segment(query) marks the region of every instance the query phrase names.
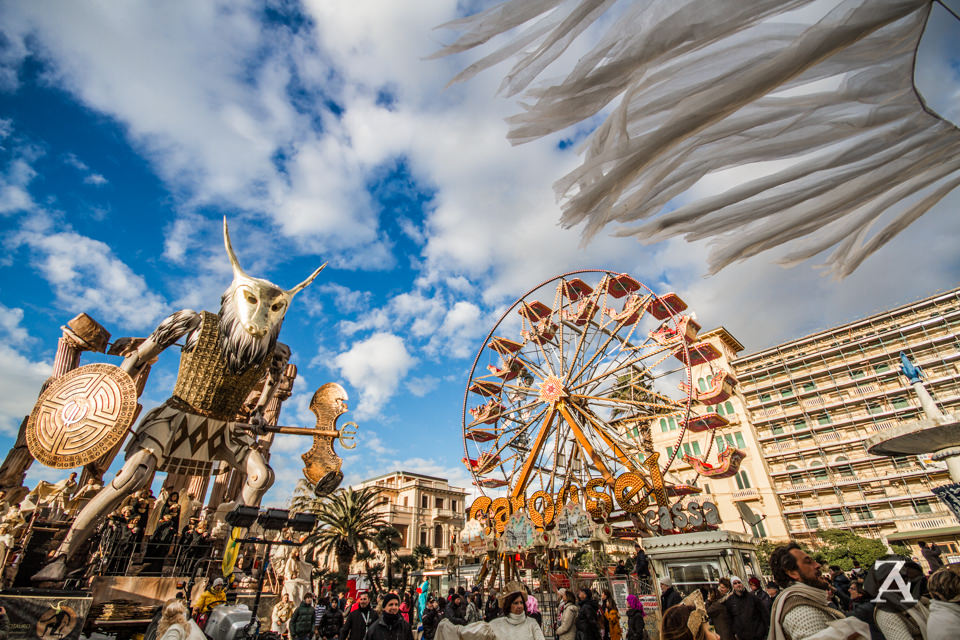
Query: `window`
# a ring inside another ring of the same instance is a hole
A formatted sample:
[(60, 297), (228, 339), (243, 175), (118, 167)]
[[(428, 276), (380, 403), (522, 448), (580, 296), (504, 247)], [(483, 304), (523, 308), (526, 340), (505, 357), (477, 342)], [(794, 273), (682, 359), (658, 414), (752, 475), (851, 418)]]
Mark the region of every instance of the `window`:
[(667, 457), (668, 459), (672, 457), (674, 453), (674, 448), (675, 447), (671, 446), (667, 448)]
[(785, 430), (782, 426), (773, 426), (771, 429), (771, 433), (774, 435), (779, 435), (783, 434)]
[(735, 413), (734, 408), (732, 404), (732, 402), (728, 401), (724, 403), (724, 406), (726, 410), (726, 415), (732, 415)]
[(877, 414), (882, 413), (883, 409), (880, 405), (875, 404), (867, 406), (867, 410), (868, 414), (873, 415)]
[(842, 510), (838, 509), (832, 509), (828, 513), (833, 524), (842, 524), (846, 521)]
[(665, 418), (661, 418), (659, 422), (660, 422), (661, 431), (665, 433), (669, 431), (668, 423), (666, 419)]
[(812, 391), (816, 389), (816, 384), (813, 382), (808, 382), (803, 385), (803, 391), (806, 392)]
[(819, 468), (810, 472), (814, 482), (822, 482), (828, 480), (828, 472), (823, 468)]
[(894, 409), (905, 409), (909, 407), (909, 401), (904, 397), (898, 397), (891, 400)]
[(737, 485), (739, 490), (747, 489), (751, 488), (749, 478), (745, 470), (738, 472), (735, 476)]
[(716, 443), (718, 450), (718, 452), (722, 452), (726, 449), (726, 445), (722, 437), (717, 435), (716, 439)]
[(846, 463), (848, 464), (843, 464), (836, 468), (838, 472), (842, 477), (851, 477), (856, 476), (853, 467), (848, 462), (848, 457), (840, 456), (835, 459), (835, 462), (840, 463)]
[(909, 456), (892, 457), (892, 461), (896, 469), (904, 469), (908, 468), (912, 466), (912, 462)]
[(858, 520), (864, 521), (874, 519), (874, 515), (868, 506), (857, 506), (852, 509)]
[(707, 388), (707, 383), (704, 377), (700, 377), (698, 381), (698, 386), (701, 392), (702, 391), (706, 391), (708, 387)]
[(406, 496), (403, 497), (402, 505), (406, 507), (407, 505), (408, 507), (408, 497)]
[(422, 496), (421, 497), (421, 508), (428, 508), (429, 504), (429, 500), (428, 496), (424, 495)]
[(808, 529), (819, 529), (819, 519), (817, 513), (805, 513), (804, 515), (805, 523)]
[(864, 371), (857, 369), (859, 370), (855, 370), (851, 371), (851, 377), (852, 379), (856, 379), (863, 378), (865, 375)]
[(443, 530), (441, 525), (435, 525), (434, 530), (434, 547), (439, 548), (443, 548)]
[(791, 484), (796, 487), (800, 487), (805, 485), (803, 474), (797, 473), (799, 474), (791, 474), (790, 477)]
[(806, 429), (807, 429), (807, 425), (805, 421), (803, 420), (798, 420), (793, 423), (793, 427), (795, 431), (800, 431)]
[(767, 534), (764, 527), (763, 523), (762, 521), (750, 526), (754, 537), (761, 538), (766, 538)]
[(444, 508), (444, 499), (441, 497), (436, 497), (435, 500), (435, 508), (440, 509)]
[(458, 504), (457, 500), (451, 500), (451, 511), (452, 509), (455, 513), (456, 512), (458, 508)]
[(805, 443), (806, 441), (810, 441), (813, 439), (811, 434), (807, 433), (802, 435), (796, 436), (796, 440), (801, 443)]
[(771, 398), (771, 394), (769, 393), (761, 393), (759, 396), (759, 401), (761, 402), (765, 402), (770, 400)]
[(783, 403), (781, 408), (787, 409), (795, 407), (799, 405), (799, 404), (798, 400), (794, 399)]
[(781, 397), (786, 398), (791, 397), (795, 394), (794, 393), (792, 388), (786, 388), (781, 391)]
[(737, 431), (739, 432), (735, 432), (734, 436), (737, 446), (742, 449), (745, 448), (745, 443), (743, 438), (741, 432)]
[(428, 539), (427, 530), (425, 529), (421, 529), (420, 532), (420, 545), (427, 546), (428, 544)]
[(678, 429), (678, 426), (676, 421), (674, 417), (670, 417), (668, 420), (670, 429), (672, 431)]
[(883, 373), (889, 370), (890, 366), (888, 364), (882, 363), (884, 364), (879, 364), (874, 367), (876, 373)]
[(831, 424), (832, 421), (828, 413), (824, 413), (818, 417), (818, 424), (821, 425)]
[(931, 505), (929, 501), (925, 499), (920, 499), (912, 502), (912, 505), (914, 513), (919, 514), (932, 513), (932, 509)]

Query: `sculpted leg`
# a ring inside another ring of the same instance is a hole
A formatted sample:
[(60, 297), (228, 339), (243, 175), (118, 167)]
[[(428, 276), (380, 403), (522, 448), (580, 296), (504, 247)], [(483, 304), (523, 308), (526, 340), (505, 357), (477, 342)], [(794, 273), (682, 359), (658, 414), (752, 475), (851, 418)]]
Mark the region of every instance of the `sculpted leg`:
[(267, 490), (272, 486), (274, 479), (274, 472), (266, 463), (262, 455), (257, 450), (251, 450), (246, 457), (245, 463), (246, 469), (246, 478), (241, 495), (243, 503), (247, 505), (257, 505)]
[(81, 511), (57, 552), (58, 558), (33, 577), (34, 581), (47, 580), (57, 580), (65, 577), (66, 561), (75, 554), (77, 549), (92, 533), (101, 520), (121, 502), (124, 497), (141, 489), (152, 476), (158, 462), (153, 453), (145, 449), (141, 449), (126, 459), (125, 463), (113, 480), (102, 489)]

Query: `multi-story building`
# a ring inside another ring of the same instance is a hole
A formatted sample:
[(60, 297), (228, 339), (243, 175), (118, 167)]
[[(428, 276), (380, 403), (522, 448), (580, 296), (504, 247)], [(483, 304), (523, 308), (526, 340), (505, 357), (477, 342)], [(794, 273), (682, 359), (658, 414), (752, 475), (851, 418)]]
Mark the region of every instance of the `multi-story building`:
[(960, 525), (931, 492), (932, 487), (950, 482), (944, 466), (916, 456), (892, 457), (869, 455), (864, 444), (866, 439), (903, 422), (917, 419), (921, 413), (919, 401), (906, 378), (900, 374), (899, 354), (904, 351), (925, 373), (927, 387), (944, 412), (960, 411), (960, 288), (737, 358), (730, 363), (739, 382), (737, 395), (744, 402), (751, 429), (743, 428), (742, 433), (752, 432), (758, 447), (746, 442), (750, 453), (759, 452), (769, 473), (790, 538), (804, 538), (824, 529), (845, 529), (893, 543), (914, 544), (920, 540), (935, 541), (954, 555), (960, 546)]
[[(742, 532), (760, 538), (785, 538), (787, 534), (786, 525), (781, 515), (779, 503), (763, 456), (756, 454), (761, 449), (751, 424), (744, 397), (739, 388), (734, 387), (733, 396), (711, 407), (695, 403), (690, 411), (693, 416), (716, 412), (729, 424), (716, 432), (693, 433), (688, 431), (670, 469), (670, 478), (692, 483), (696, 475), (691, 465), (683, 460), (685, 454), (716, 463), (717, 452), (732, 446), (748, 452), (735, 476), (727, 478), (711, 478), (701, 477), (694, 482), (703, 492), (694, 499), (711, 501), (719, 507), (723, 529)], [(712, 344), (720, 355), (709, 362), (693, 367), (691, 372), (695, 388), (701, 391), (708, 390), (719, 371), (733, 371), (732, 362), (745, 347), (725, 329), (721, 327), (698, 335), (698, 340)], [(681, 417), (662, 417), (653, 421), (650, 434), (654, 450), (660, 453), (660, 460), (665, 461), (674, 455)], [(765, 518), (752, 526), (744, 521), (737, 503), (745, 503), (752, 513)]]
[(363, 481), (354, 488), (377, 486), (381, 491), (377, 510), (388, 523), (400, 532), (401, 548), (396, 552), (400, 555), (413, 554), (413, 548), (419, 545), (430, 546), (433, 551), (433, 563), (442, 563), (451, 553), (451, 549), (464, 525), (466, 506), (466, 490), (450, 486), (449, 480), (406, 471), (395, 471)]

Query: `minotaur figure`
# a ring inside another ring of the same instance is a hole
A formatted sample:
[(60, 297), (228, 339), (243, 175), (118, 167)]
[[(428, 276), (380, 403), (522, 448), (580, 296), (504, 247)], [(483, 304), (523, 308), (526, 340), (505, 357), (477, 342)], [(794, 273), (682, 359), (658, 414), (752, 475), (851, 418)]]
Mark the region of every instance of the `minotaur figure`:
[[(245, 504), (255, 504), (272, 484), (274, 474), (255, 445), (254, 432), (264, 425), (262, 413), (269, 402), (289, 357), (289, 348), (276, 341), (285, 315), (293, 297), (313, 281), (323, 266), (294, 288), (286, 291), (265, 280), (248, 276), (241, 268), (232, 247), (224, 219), (224, 243), (233, 268), (233, 281), (222, 296), (219, 314), (181, 310), (170, 316), (123, 362), (122, 368), (133, 377), (167, 347), (185, 339), (173, 395), (162, 405), (145, 414), (127, 447), (125, 463), (114, 479), (83, 508), (51, 562), (33, 580), (58, 580), (66, 577), (67, 563), (105, 515), (115, 509), (122, 499), (145, 486), (157, 470), (181, 474), (209, 474), (215, 461), (223, 461), (247, 473), (240, 500)], [(266, 379), (257, 405), (245, 423), (236, 423), (250, 392)]]

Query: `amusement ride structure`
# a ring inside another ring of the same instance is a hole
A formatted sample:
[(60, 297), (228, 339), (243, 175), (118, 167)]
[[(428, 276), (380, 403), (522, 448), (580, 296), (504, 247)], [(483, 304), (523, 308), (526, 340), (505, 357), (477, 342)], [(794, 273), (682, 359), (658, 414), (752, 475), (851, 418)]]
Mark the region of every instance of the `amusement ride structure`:
[[(682, 498), (700, 493), (697, 476), (728, 477), (736, 473), (746, 452), (729, 446), (716, 453), (712, 436), (702, 452), (697, 434), (720, 435), (728, 421), (711, 407), (729, 399), (737, 380), (728, 372), (716, 371), (706, 386), (698, 388), (692, 383), (691, 367), (711, 362), (721, 355), (713, 345), (697, 339), (700, 327), (684, 301), (674, 293), (658, 294), (628, 274), (602, 270), (584, 270), (563, 274), (539, 284), (510, 305), (486, 337), (471, 370), (463, 400), (464, 461), (481, 493), (470, 511), (470, 518), (482, 521), (493, 535), (501, 535), (513, 513), (527, 512), (537, 530), (548, 530), (567, 503), (582, 503), (594, 522), (607, 522), (610, 534), (634, 537), (666, 530), (678, 532), (712, 527), (712, 518), (671, 519)], [(678, 431), (667, 458), (653, 450), (649, 431), (654, 428)], [(683, 482), (671, 468), (680, 456), (693, 467), (696, 476)], [(644, 517), (652, 497), (655, 516)]]

